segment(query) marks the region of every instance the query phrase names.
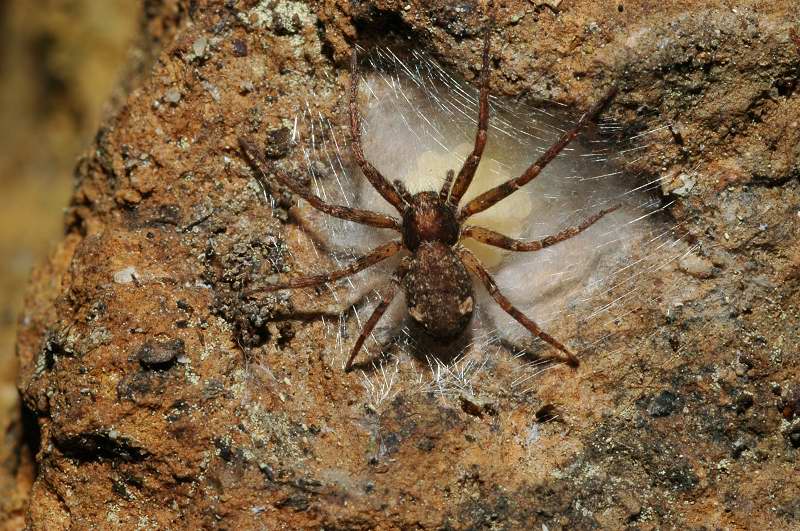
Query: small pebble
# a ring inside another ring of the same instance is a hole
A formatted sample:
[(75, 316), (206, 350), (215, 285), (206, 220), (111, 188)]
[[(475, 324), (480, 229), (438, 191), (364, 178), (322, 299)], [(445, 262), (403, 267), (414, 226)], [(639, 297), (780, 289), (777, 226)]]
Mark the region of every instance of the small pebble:
[(215, 85), (205, 80), (200, 82), (204, 89), (208, 91), (212, 98), (215, 102), (219, 102), (221, 97), (219, 88)]
[(164, 101), (173, 105), (179, 103), (182, 97), (180, 91), (174, 88), (172, 88), (167, 90), (164, 96)]
[(255, 90), (255, 86), (253, 82), (251, 81), (242, 81), (239, 85), (239, 90), (240, 94), (247, 94), (254, 91)]
[(165, 365), (180, 357), (185, 357), (185, 345), (182, 339), (174, 339), (170, 340), (154, 340), (146, 341), (139, 349), (136, 354), (136, 359), (143, 365), (152, 368), (159, 366)]
[(246, 43), (240, 39), (233, 40), (233, 55), (237, 57), (244, 57), (248, 55), (248, 49)]
[(200, 37), (194, 41), (192, 45), (192, 49), (196, 57), (203, 57), (207, 51), (208, 41), (205, 37)]
[(129, 266), (125, 268), (114, 273), (113, 278), (115, 283), (123, 284), (127, 284), (132, 282), (139, 275), (134, 266)]
[(674, 412), (677, 407), (678, 396), (667, 390), (663, 390), (652, 399), (647, 409), (648, 414), (654, 417), (664, 417), (669, 415)]

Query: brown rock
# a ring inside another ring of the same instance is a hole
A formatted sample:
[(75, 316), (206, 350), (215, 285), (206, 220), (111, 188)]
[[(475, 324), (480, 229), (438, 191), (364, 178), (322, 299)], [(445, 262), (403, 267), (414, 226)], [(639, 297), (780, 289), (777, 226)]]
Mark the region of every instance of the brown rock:
[[(514, 378), (514, 358), (499, 356), (486, 388), (473, 392), (390, 394), (393, 378), (412, 383), (427, 368), (408, 365), (383, 378), (388, 392), (365, 390), (357, 372), (346, 374), (326, 355), (322, 319), (293, 311), (299, 295), (244, 298), (241, 291), (288, 267), (318, 260), (292, 223), (283, 223), (253, 189), (252, 175), (234, 148), (239, 135), (265, 140), (265, 131), (275, 131), (272, 156), (292, 160), (301, 154), (283, 148), (281, 127), (313, 93), (332, 109), (346, 93), (345, 63), (356, 27), (363, 46), (394, 33), (419, 40), (454, 73), (472, 77), (479, 47), (480, 11), (470, 4), (461, 13), (444, 2), (239, 2), (198, 0), (155, 3), (144, 26), (162, 47), (152, 71), (133, 82), (129, 95), (80, 167), (68, 234), (55, 256), (37, 272), (19, 338), (19, 390), (41, 425), (41, 449), (27, 517), (31, 529), (92, 528), (289, 528), (404, 529), (652, 527), (792, 528), (799, 526), (797, 450), (781, 431), (781, 416), (768, 382), (798, 380), (799, 282), (790, 256), (800, 237), (798, 163), (800, 105), (795, 87), (800, 58), (788, 33), (798, 23), (795, 1), (744, 2), (626, 1), (622, 10), (602, 2), (576, 1), (534, 7), (528, 0), (509, 1), (497, 11), (493, 91), (587, 105), (612, 81), (622, 89), (612, 110), (627, 131), (654, 131), (653, 142), (633, 166), (648, 179), (674, 167), (693, 168), (698, 181), (675, 200), (690, 234), (725, 255), (723, 274), (688, 276), (669, 266), (649, 271), (622, 304), (615, 323), (591, 322), (579, 338), (594, 347), (575, 373), (561, 367), (538, 376), (534, 395), (517, 395), (506, 383)], [(653, 394), (668, 387), (680, 401), (665, 414), (647, 414)], [(748, 353), (751, 370), (721, 380), (739, 351)], [(182, 87), (179, 105), (153, 105), (169, 85)], [(757, 450), (730, 461), (732, 445), (750, 439)], [(563, 415), (559, 422), (536, 421), (544, 403)], [(139, 182), (141, 199), (132, 203), (123, 186)], [(680, 120), (680, 142), (659, 125)], [(274, 209), (289, 207), (276, 190)], [(730, 178), (707, 170), (731, 167)]]

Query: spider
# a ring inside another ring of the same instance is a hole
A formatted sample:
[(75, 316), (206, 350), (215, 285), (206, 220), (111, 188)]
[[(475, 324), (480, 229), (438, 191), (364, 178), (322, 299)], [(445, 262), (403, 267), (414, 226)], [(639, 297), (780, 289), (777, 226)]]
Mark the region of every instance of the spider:
[[(361, 330), (345, 366), (345, 371), (349, 372), (358, 353), (399, 290), (405, 291), (408, 314), (434, 340), (446, 343), (461, 335), (470, 321), (474, 308), (474, 294), (470, 273), (480, 280), (491, 297), (511, 316), (531, 333), (559, 351), (554, 357), (574, 368), (579, 365), (578, 358), (565, 346), (520, 311), (500, 292), (494, 279), (476, 256), (459, 242), (467, 237), (492, 246), (518, 252), (537, 251), (576, 236), (620, 206), (599, 211), (581, 223), (539, 240), (525, 241), (511, 238), (487, 228), (466, 224), (470, 217), (495, 205), (534, 179), (577, 135), (588, 122), (594, 120), (617, 94), (614, 86), (580, 118), (573, 128), (565, 133), (519, 176), (481, 194), (464, 204), (459, 205), (474, 177), (486, 145), (489, 115), (490, 30), (484, 35), (477, 129), (473, 149), (458, 173), (450, 169), (440, 190), (410, 194), (399, 180), (390, 183), (365, 157), (362, 149), (360, 117), (357, 99), (359, 81), (356, 49), (352, 53), (350, 67), (349, 113), (353, 155), (364, 175), (381, 196), (398, 211), (400, 218), (367, 210), (329, 204), (285, 174), (276, 172), (277, 181), (314, 207), (331, 216), (378, 228), (391, 229), (399, 233), (399, 238), (374, 249), (343, 268), (323, 274), (294, 278), (254, 289), (251, 293), (316, 286), (352, 275), (402, 252), (407, 253), (385, 286), (379, 290), (380, 301)], [(257, 173), (266, 178), (266, 161), (250, 141), (240, 138), (239, 143), (244, 157)]]

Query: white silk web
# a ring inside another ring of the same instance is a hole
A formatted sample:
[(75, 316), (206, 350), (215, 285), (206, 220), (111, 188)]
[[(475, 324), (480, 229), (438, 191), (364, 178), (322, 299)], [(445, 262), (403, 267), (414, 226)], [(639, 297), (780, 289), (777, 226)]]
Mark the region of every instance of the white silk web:
[[(470, 219), (471, 224), (485, 226), (515, 238), (538, 239), (575, 224), (598, 211), (618, 204), (622, 207), (574, 238), (537, 252), (523, 253), (497, 250), (476, 242), (464, 241), (486, 264), (504, 294), (522, 311), (583, 358), (605, 348), (637, 297), (648, 297), (651, 276), (693, 250), (682, 238), (684, 229), (663, 214), (670, 205), (658, 176), (648, 178), (630, 171), (663, 127), (625, 138), (619, 125), (605, 120), (587, 129), (533, 181), (502, 202)], [(364, 54), (359, 93), (364, 154), (389, 180), (400, 179), (409, 191), (438, 190), (449, 168), (458, 171), (474, 140), (478, 107), (477, 88), (450, 75), (429, 57), (415, 51), (403, 57), (382, 47)], [(423, 337), (406, 318), (404, 297), (400, 292), (356, 360), (372, 362), (374, 369), (362, 373), (367, 400), (376, 407), (401, 392), (434, 392), (441, 396), (479, 394), (482, 386), (499, 384), (523, 393), (535, 388), (537, 375), (555, 366), (540, 359), (551, 347), (534, 338), (495, 303), (476, 280), (477, 308), (468, 334), (451, 345), (438, 346)], [(312, 188), (325, 201), (398, 215), (364, 179), (350, 152), (346, 97), (343, 93), (339, 114), (327, 115), (309, 102), (293, 121), (292, 140), (303, 155), (299, 172), (309, 177)], [(580, 114), (557, 103), (536, 106), (492, 96), (487, 148), (474, 182), (461, 204), (483, 191), (520, 174), (565, 131), (575, 123)], [(393, 259), (329, 286), (329, 300), (305, 289), (293, 294), (298, 308), (325, 312), (326, 354), (331, 366), (342, 367), (360, 330), (377, 303), (376, 289), (386, 283), (398, 259)], [(299, 217), (316, 258), (313, 263), (297, 263), (294, 275), (323, 273), (347, 263), (397, 234), (332, 218), (303, 203)]]

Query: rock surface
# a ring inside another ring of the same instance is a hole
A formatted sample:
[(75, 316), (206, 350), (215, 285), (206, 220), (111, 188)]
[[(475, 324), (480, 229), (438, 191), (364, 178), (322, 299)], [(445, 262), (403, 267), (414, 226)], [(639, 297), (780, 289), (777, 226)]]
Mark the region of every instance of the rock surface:
[(324, 359), (320, 320), (294, 313), (291, 295), (244, 302), (236, 294), (254, 280), (314, 259), (298, 245), (288, 195), (272, 190), (274, 209), (261, 202), (236, 147), (240, 135), (270, 146), (269, 156), (291, 160), (300, 155), (282, 147), (280, 130), (311, 93), (332, 109), (345, 97), (350, 43), (374, 44), (389, 36), (417, 38), (449, 69), (470, 79), (479, 63), (481, 8), (470, 2), (261, 2), (240, 0), (148, 1), (146, 31), (160, 51), (150, 70), (135, 77), (124, 105), (99, 131), (95, 147), (80, 163), (64, 241), (52, 259), (35, 273), (19, 333), (20, 391), (39, 423), (38, 469), (27, 517), (31, 529), (92, 528), (383, 528), (460, 529), (689, 528), (791, 528), (800, 526), (798, 367), (800, 260), (800, 23), (794, 0), (738, 3), (634, 0), (616, 3), (508, 1), (497, 11), (491, 84), (496, 93), (588, 105), (613, 81), (622, 91), (610, 110), (630, 132), (656, 130), (637, 171), (660, 181), (671, 202), (669, 217), (686, 225), (699, 256), (644, 275), (637, 296), (628, 298), (616, 329), (581, 331), (585, 338), (603, 341), (574, 374), (564, 367), (540, 375), (534, 395), (518, 396), (499, 387), (453, 401), (423, 393), (371, 407), (357, 377)]

